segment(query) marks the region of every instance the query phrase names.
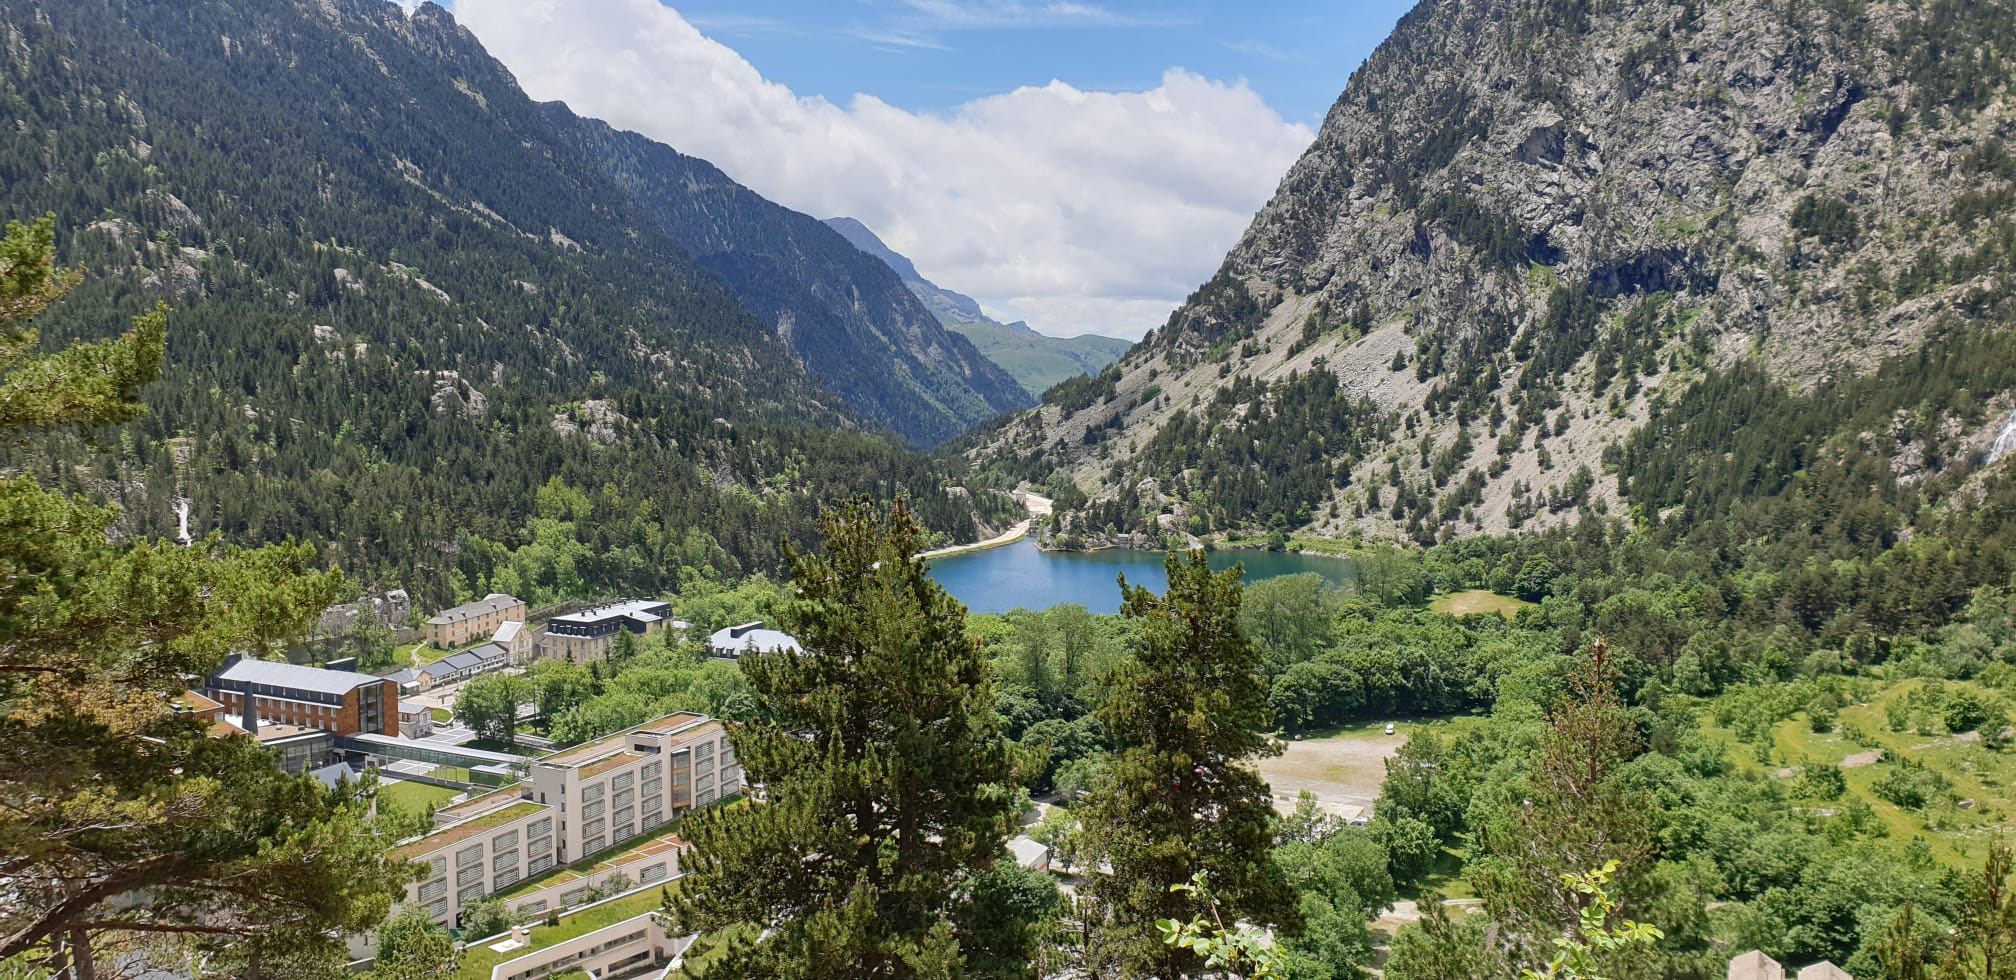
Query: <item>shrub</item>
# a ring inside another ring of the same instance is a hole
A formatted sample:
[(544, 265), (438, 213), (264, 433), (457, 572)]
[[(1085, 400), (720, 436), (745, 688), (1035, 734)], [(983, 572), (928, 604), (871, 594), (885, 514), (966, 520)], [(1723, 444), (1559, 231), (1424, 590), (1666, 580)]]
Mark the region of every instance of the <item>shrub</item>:
[(1946, 791), (1951, 785), (1942, 775), (1908, 759), (1900, 759), (1871, 787), (1876, 796), (1897, 806), (1908, 809), (1920, 809), (1936, 796)]

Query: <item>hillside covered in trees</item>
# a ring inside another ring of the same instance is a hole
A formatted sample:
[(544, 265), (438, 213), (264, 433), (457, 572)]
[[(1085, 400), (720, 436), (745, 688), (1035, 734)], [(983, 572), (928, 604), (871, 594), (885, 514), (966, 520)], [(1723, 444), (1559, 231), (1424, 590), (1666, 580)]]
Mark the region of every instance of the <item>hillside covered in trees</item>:
[(857, 492), (910, 496), (925, 526), (951, 538), (976, 535), (976, 503), (945, 496), (943, 474), (807, 375), (792, 350), (687, 251), (441, 10), (371, 2), (146, 4), (109, 0), (0, 3), (0, 94), (14, 123), (0, 138), (0, 212), (56, 216), (62, 259), (91, 273), (42, 323), (45, 345), (104, 336), (133, 314), (165, 302), (171, 326), (163, 378), (142, 393), (151, 411), (136, 427), (8, 450), (47, 481), (121, 504), (121, 535), (177, 536), (177, 500), (187, 500), (189, 531), (250, 543), (301, 537), (362, 582), (439, 603), (484, 586), (512, 549), (532, 543), (540, 488), (568, 488), (568, 543), (594, 557), (563, 572), (600, 591), (660, 591), (694, 561), (728, 574), (778, 566), (780, 540), (807, 542), (818, 505)]

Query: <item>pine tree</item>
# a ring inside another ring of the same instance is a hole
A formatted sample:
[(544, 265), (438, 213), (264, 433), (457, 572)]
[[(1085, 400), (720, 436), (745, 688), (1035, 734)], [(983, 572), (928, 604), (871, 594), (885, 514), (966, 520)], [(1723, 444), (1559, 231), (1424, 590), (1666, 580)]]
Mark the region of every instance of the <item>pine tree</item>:
[[(1526, 796), (1480, 830), (1481, 858), (1469, 873), (1487, 912), (1501, 925), (1516, 962), (1537, 966), (1554, 953), (1549, 940), (1577, 928), (1591, 897), (1576, 887), (1572, 877), (1592, 868), (1611, 867), (1617, 879), (1618, 910), (1646, 899), (1641, 886), (1655, 856), (1648, 800), (1619, 784), (1618, 771), (1640, 751), (1640, 744), (1615, 691), (1608, 645), (1598, 639), (1566, 694), (1551, 712), (1540, 752), (1529, 773)], [(1649, 956), (1636, 947), (1610, 954), (1620, 960), (1646, 960)], [(1623, 964), (1612, 967), (1630, 973)]]
[[(408, 871), (386, 864), (366, 818), (370, 786), (345, 786), (332, 793), (311, 779), (288, 777), (251, 738), (211, 738), (205, 722), (174, 710), (188, 677), (209, 674), (230, 651), (264, 651), (300, 634), (343, 589), (341, 574), (312, 572), (310, 549), (289, 545), (244, 552), (213, 537), (186, 548), (156, 541), (108, 542), (115, 512), (14, 477), (0, 483), (0, 848), (0, 961), (16, 957), (81, 980), (95, 976), (106, 937), (183, 944), (186, 952), (220, 956), (242, 975), (341, 967), (342, 946), (332, 934), (367, 929), (384, 916)], [(114, 424), (139, 414), (133, 390), (156, 376), (166, 336), (166, 317), (157, 309), (111, 340), (42, 353), (33, 320), (77, 281), (54, 267), (53, 221), (12, 226), (0, 246), (0, 438), (21, 441), (50, 429)]]
[(761, 704), (759, 719), (733, 729), (732, 737), (748, 782), (761, 788), (747, 806), (707, 810), (688, 818), (684, 832), (696, 849), (668, 909), (678, 928), (707, 933), (704, 945), (720, 951), (705, 977), (939, 977), (959, 974), (957, 919), (965, 881), (1002, 854), (1010, 817), (1010, 744), (998, 733), (986, 663), (965, 631), (963, 607), (927, 576), (925, 566), (911, 556), (924, 549), (921, 529), (901, 503), (882, 515), (860, 501), (824, 517), (825, 548), (816, 554), (793, 554), (793, 593), (778, 617), (804, 650), (754, 653), (739, 662)]
[(1166, 560), (1169, 586), (1164, 597), (1122, 580), (1123, 616), (1142, 622), (1135, 660), (1115, 672), (1098, 714), (1120, 746), (1083, 808), (1083, 863), (1108, 862), (1113, 873), (1092, 878), (1088, 965), (1101, 974), (1170, 980), (1203, 972), (1205, 962), (1193, 952), (1164, 942), (1154, 923), (1161, 920), (1187, 921), (1202, 910), (1192, 894), (1174, 889), (1206, 871), (1225, 918), (1296, 927), (1293, 893), (1272, 857), (1270, 826), (1273, 811), (1269, 789), (1248, 762), (1280, 750), (1267, 733), (1267, 693), (1259, 652), (1237, 631), (1242, 569), (1213, 574), (1201, 552), (1171, 553)]

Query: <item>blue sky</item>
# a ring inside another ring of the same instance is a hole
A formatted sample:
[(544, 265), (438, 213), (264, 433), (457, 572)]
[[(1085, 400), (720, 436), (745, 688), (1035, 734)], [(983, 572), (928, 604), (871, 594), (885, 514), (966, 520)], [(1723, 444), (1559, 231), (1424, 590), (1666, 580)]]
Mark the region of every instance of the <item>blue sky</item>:
[(941, 112), (978, 97), (1059, 79), (1083, 90), (1151, 90), (1173, 66), (1215, 79), (1244, 79), (1287, 119), (1315, 125), (1334, 102), (1345, 80), (1412, 5), (1412, 0), (1212, 0), (1117, 0), (1101, 3), (998, 3), (909, 0), (686, 0), (670, 4), (704, 32), (734, 48), (772, 79), (837, 102), (867, 92), (906, 109)]
[(672, 0), (454, 0), (453, 11), (536, 99), (551, 99), (715, 163), (731, 177), (781, 204), (818, 217), (849, 216), (862, 221), (939, 285), (974, 296), (990, 315), (1058, 335), (1096, 333), (1133, 339), (1164, 322), (1172, 309), (1213, 272), (1307, 146), (1346, 81), (1412, 3), (1398, 0), (1323, 3), (1306, 0)]

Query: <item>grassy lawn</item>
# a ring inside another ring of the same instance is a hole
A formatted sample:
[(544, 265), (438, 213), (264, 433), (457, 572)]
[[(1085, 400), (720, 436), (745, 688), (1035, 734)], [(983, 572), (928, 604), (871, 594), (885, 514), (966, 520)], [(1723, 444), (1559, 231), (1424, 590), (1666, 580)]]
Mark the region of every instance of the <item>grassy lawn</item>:
[(447, 708), (437, 708), (432, 708), (430, 712), (434, 722), (438, 724), (449, 724), (453, 719), (452, 710)]
[[(573, 914), (563, 916), (558, 926), (534, 926), (529, 932), (529, 947), (499, 954), (482, 945), (472, 945), (466, 951), (454, 975), (460, 980), (488, 980), (494, 967), (510, 959), (515, 959), (532, 951), (563, 942), (660, 908), (660, 889), (653, 888), (641, 891), (634, 895)], [(678, 883), (672, 882), (664, 887), (675, 890)]]
[[(2016, 814), (2016, 755), (1998, 753), (1978, 743), (1949, 736), (1889, 731), (1885, 711), (1887, 702), (1905, 697), (1922, 683), (1912, 679), (1879, 692), (1871, 702), (1841, 709), (1835, 732), (1814, 733), (1804, 712), (1773, 727), (1773, 760), (1768, 764), (1757, 762), (1754, 745), (1738, 741), (1732, 731), (1712, 726), (1712, 720), (1703, 718), (1703, 732), (1728, 747), (1729, 762), (1743, 770), (1777, 776), (1780, 770), (1810, 765), (1838, 766), (1844, 758), (1869, 751), (1869, 747), (1843, 736), (1843, 728), (1855, 728), (1885, 753), (1886, 760), (1907, 758), (1940, 773), (1950, 781), (1954, 798), (1975, 801), (1972, 809), (1962, 809), (1942, 797), (1917, 810), (1899, 807), (1875, 795), (1871, 787), (1893, 767), (1880, 763), (1843, 770), (1848, 794), (1867, 804), (1897, 846), (1922, 837), (1938, 860), (1952, 866), (1977, 869), (1985, 858), (1987, 843), (1997, 834), (2016, 829), (2010, 818)], [(1781, 784), (1794, 793), (1791, 779), (1780, 779)], [(1962, 682), (1947, 682), (1950, 689), (1970, 686)]]
[(442, 805), (459, 794), (456, 790), (411, 781), (387, 779), (379, 785), (378, 793), (381, 800), (390, 801), (404, 811), (415, 813), (425, 812), (426, 807)]
[(1497, 614), (1508, 620), (1515, 618), (1521, 610), (1534, 604), (1515, 598), (1481, 590), (1472, 590), (1439, 596), (1430, 602), (1430, 609), (1435, 612), (1459, 618), (1476, 615)]

